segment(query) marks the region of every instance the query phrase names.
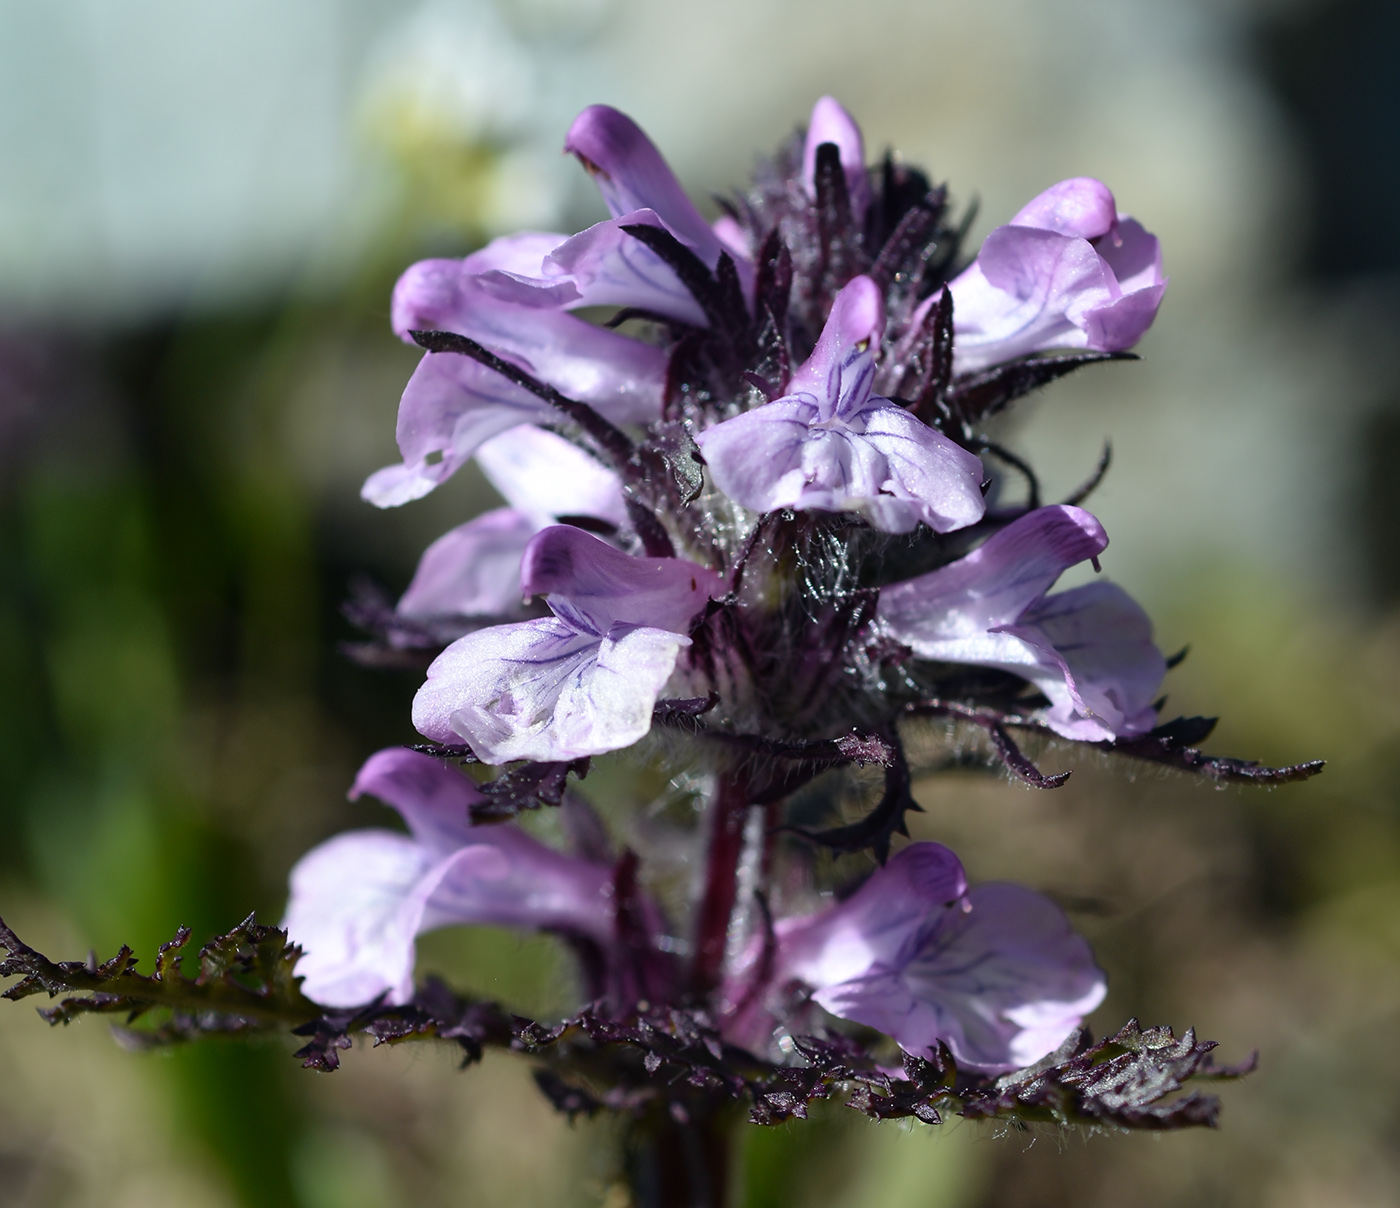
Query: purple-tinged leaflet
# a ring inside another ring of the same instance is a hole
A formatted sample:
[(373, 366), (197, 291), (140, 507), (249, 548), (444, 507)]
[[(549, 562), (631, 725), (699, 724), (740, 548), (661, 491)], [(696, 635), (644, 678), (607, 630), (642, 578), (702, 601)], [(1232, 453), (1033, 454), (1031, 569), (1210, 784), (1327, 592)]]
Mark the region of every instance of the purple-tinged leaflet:
[(681, 558), (634, 558), (575, 528), (560, 526), (541, 531), (528, 545), (522, 565), (522, 590), (545, 596), (553, 617), (487, 628), (461, 638), (434, 661), (412, 707), (414, 724), (426, 737), (445, 743), (467, 743), (483, 762), (498, 764), (518, 759), (564, 761), (630, 746), (649, 731), (654, 705), (674, 669), (680, 650), (689, 646), (688, 625), (710, 597), (724, 591), (724, 581), (714, 572)]
[[(1133, 219), (1117, 214), (1111, 192), (1098, 180), (1078, 177), (1055, 185), (1028, 203), (1009, 223), (988, 234), (976, 261), (950, 284), (954, 305), (954, 371), (961, 375), (1032, 353), (1054, 349), (1125, 350), (1133, 346), (1152, 324), (1166, 288), (1158, 240)], [(914, 315), (915, 327), (924, 315)]]
[(859, 513), (879, 530), (908, 533), (921, 522), (942, 533), (976, 522), (986, 510), (981, 491), (982, 468), (980, 460), (894, 403), (871, 393), (876, 355), (884, 325), (883, 300), (878, 286), (867, 276), (857, 276), (839, 292), (812, 356), (792, 375), (784, 396), (714, 426), (696, 436), (717, 488), (734, 501), (761, 513), (783, 508)]
[(1109, 540), (1095, 517), (1076, 507), (1056, 506), (1037, 509), (1011, 523), (966, 557), (930, 573), (882, 589), (877, 614), (886, 632), (927, 660), (995, 667), (1028, 679), (1051, 701), (1043, 721), (1060, 734), (1087, 742), (1143, 734), (1155, 725), (1154, 699), (1165, 674), (1165, 660), (1153, 642), (1150, 621), (1136, 603), (1114, 584), (1098, 583), (1049, 596), (1045, 594), (1063, 571), (1102, 552)]
[(615, 935), (610, 868), (556, 852), (511, 825), (471, 826), (469, 809), (485, 799), (473, 783), (435, 759), (395, 747), (378, 753), (363, 765), (350, 797), (368, 793), (392, 805), (409, 825), (409, 835), (385, 830), (361, 830), (338, 835), (310, 851), (294, 866), (284, 927), (305, 952), (297, 967), (307, 997), (328, 1007), (356, 1007), (384, 996), (392, 1004), (411, 998), (416, 935), (449, 924), (486, 924), (583, 936), (606, 946)]

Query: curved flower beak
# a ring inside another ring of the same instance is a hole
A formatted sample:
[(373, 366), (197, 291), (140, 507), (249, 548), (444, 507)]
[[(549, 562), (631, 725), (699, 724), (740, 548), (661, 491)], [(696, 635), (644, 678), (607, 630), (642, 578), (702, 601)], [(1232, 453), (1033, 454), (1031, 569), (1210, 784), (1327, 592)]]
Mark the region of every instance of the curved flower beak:
[(348, 831), (316, 847), (294, 866), (284, 927), (305, 952), (297, 967), (306, 996), (331, 1008), (360, 1006), (383, 996), (393, 1003), (411, 998), (416, 935), (447, 924), (485, 924), (579, 935), (607, 944), (615, 933), (610, 868), (555, 852), (512, 825), (471, 826), (470, 808), (485, 799), (473, 784), (437, 760), (397, 747), (375, 754), (362, 768), (351, 795), (371, 793), (395, 808), (409, 825), (410, 834), (381, 830)]

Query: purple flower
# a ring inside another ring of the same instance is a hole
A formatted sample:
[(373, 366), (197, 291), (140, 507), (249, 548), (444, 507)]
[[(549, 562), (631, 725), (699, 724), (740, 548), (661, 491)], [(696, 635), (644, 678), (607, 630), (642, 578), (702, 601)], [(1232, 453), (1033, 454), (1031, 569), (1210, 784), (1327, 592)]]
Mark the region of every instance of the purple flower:
[(907, 1052), (926, 1057), (941, 1040), (962, 1066), (994, 1072), (1025, 1067), (1055, 1049), (1105, 996), (1105, 981), (1086, 942), (1072, 931), (1062, 911), (1045, 896), (1011, 884), (986, 884), (968, 891), (961, 865), (951, 850), (922, 841), (900, 851), (847, 900), (812, 916), (778, 923), (774, 981), (797, 980), (810, 988), (812, 999), (833, 1015), (870, 1026), (892, 1036)]
[(816, 199), (816, 164), (818, 147), (830, 143), (837, 147), (845, 177), (853, 215), (857, 224), (862, 223), (871, 201), (871, 188), (866, 168), (863, 138), (859, 126), (848, 112), (833, 97), (825, 96), (817, 101), (812, 111), (804, 144), (803, 165), (803, 183), (809, 197)]
[(954, 306), (954, 368), (957, 373), (974, 372), (1026, 354), (1052, 349), (1125, 350), (1134, 346), (1152, 323), (1166, 288), (1158, 240), (1134, 220), (1116, 212), (1113, 195), (1104, 184), (1091, 178), (1073, 178), (1059, 183), (1032, 200), (1007, 224), (989, 233), (974, 264), (950, 283)]
[(422, 619), (445, 616), (501, 616), (518, 609), (522, 596), (520, 563), (531, 537), (563, 516), (593, 517), (621, 528), (627, 521), (619, 477), (577, 446), (545, 429), (523, 424), (486, 442), (475, 453), (484, 474), (511, 506), (492, 510), (448, 532), (427, 548), (396, 611), (403, 616)]
[[(424, 314), (403, 315), (396, 295), (395, 323), (446, 328), (472, 338), (572, 398), (589, 404), (614, 423), (645, 422), (659, 417), (667, 360), (666, 351), (587, 323), (562, 312), (500, 301), (469, 279), (434, 293), (434, 309), (450, 291), (452, 302)], [(533, 394), (468, 356), (451, 353), (425, 353), (405, 390), (398, 414), (397, 439), (404, 463), (379, 470), (364, 483), (362, 496), (379, 507), (395, 506), (423, 496), (456, 472), (486, 440), (523, 423), (558, 422), (559, 414)], [(432, 277), (420, 264), (420, 278)]]
[(576, 156), (593, 178), (614, 219), (642, 210), (653, 211), (664, 226), (698, 255), (712, 269), (723, 250), (720, 241), (683, 190), (661, 153), (636, 123), (626, 115), (606, 105), (593, 105), (580, 112), (565, 136), (564, 150)]
[(751, 292), (753, 267), (736, 246), (727, 248), (690, 201), (657, 149), (631, 118), (608, 106), (596, 105), (582, 111), (571, 127), (564, 143), (592, 175), (613, 217), (572, 236), (527, 231), (502, 237), (462, 261), (434, 260), (415, 265), (401, 278), (394, 295), (394, 328), (401, 333), (433, 326), (472, 335), (461, 326), (460, 313), (473, 292), (517, 305), (544, 310), (597, 306), (634, 307), (697, 326), (708, 326), (706, 314), (669, 264), (623, 228), (636, 225), (654, 226), (669, 231), (713, 270), (726, 249), (734, 260), (746, 293)]
[(921, 522), (941, 533), (976, 522), (984, 514), (981, 461), (895, 403), (870, 393), (885, 318), (880, 288), (867, 276), (856, 276), (841, 290), (811, 357), (793, 374), (783, 397), (715, 425), (697, 436), (716, 487), (731, 499), (761, 513), (785, 508), (859, 513), (879, 530), (908, 533)]
[(999, 668), (1029, 680), (1051, 701), (1043, 720), (1058, 733), (1077, 740), (1101, 741), (1144, 733), (1156, 724), (1153, 702), (1166, 670), (1163, 656), (1153, 643), (1151, 622), (1139, 606), (1115, 584), (1095, 583), (1051, 596), (1045, 594), (1063, 571), (1102, 552), (1109, 542), (1100, 523), (1085, 510), (1067, 506), (1038, 508), (1000, 530), (969, 555), (942, 568), (882, 590), (877, 614), (887, 632), (926, 659)]
[(435, 660), (413, 704), (413, 724), (428, 738), (447, 743), (467, 743), (483, 762), (498, 764), (513, 760), (563, 761), (627, 747), (648, 733), (656, 700), (673, 671), (680, 651), (691, 644), (688, 627), (709, 598), (725, 590), (718, 574), (682, 558), (635, 558), (578, 529), (560, 525), (540, 532), (528, 545), (520, 571), (524, 592), (545, 596), (554, 616), (479, 630), (456, 641)]
[(615, 932), (611, 869), (550, 849), (512, 825), (472, 826), (469, 809), (486, 798), (471, 782), (435, 759), (402, 748), (379, 751), (362, 767), (350, 795), (372, 794), (394, 807), (409, 826), (409, 834), (377, 829), (343, 833), (314, 848), (292, 869), (290, 898), (283, 926), (305, 952), (297, 967), (306, 996), (328, 1007), (354, 1007), (384, 996), (394, 1004), (411, 998), (416, 935), (448, 924), (484, 924), (556, 932), (610, 944)]

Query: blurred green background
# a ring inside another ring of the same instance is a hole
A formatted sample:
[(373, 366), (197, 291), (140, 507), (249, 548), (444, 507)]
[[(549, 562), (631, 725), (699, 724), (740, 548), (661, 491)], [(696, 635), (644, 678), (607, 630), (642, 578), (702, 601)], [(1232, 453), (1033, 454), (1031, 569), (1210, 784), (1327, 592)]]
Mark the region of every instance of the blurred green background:
[[(623, 106), (649, 129), (697, 198), (731, 187), (829, 91), (860, 118), (873, 154), (888, 144), (982, 206), (974, 240), (1055, 179), (1096, 174), (1163, 240), (1172, 288), (1140, 363), (1067, 380), (1026, 406), (1005, 436), (1038, 464), (1052, 496), (1083, 478), (1110, 436), (1117, 463), (1094, 505), (1113, 538), (1105, 568), (1150, 607), (1165, 649), (1192, 648), (1169, 682), (1172, 710), (1223, 715), (1213, 749), (1280, 762), (1327, 757), (1323, 778), (1276, 792), (1231, 790), (1049, 748), (1042, 765), (1076, 771), (1053, 795), (971, 775), (922, 785), (918, 836), (950, 843), (977, 879), (1014, 877), (1060, 896), (1098, 948), (1112, 991), (1092, 1022), (1101, 1033), (1134, 1014), (1221, 1040), (1227, 1061), (1260, 1046), (1262, 1071), (1226, 1093), (1223, 1131), (1152, 1139), (874, 1126), (837, 1107), (806, 1124), (746, 1133), (745, 1205), (1362, 1207), (1400, 1203), (1400, 703), (1400, 340), (1400, 179), (1400, 9), (1376, 0), (873, 0), (858, 10), (824, 0), (645, 4), (638, 0), (240, 0), (99, 0), (39, 6), (0, 0), (0, 911), (29, 941), (59, 957), (154, 947), (185, 922), (202, 938), (254, 910), (278, 918), (290, 863), (328, 833), (382, 821), (378, 805), (343, 799), (358, 762), (380, 746), (408, 740), (413, 674), (363, 671), (341, 658), (339, 605), (357, 572), (401, 589), (425, 543), (488, 502), (470, 475), (399, 513), (375, 513), (356, 494), (365, 473), (392, 460), (396, 398), (417, 357), (387, 332), (388, 289), (405, 263), (521, 227), (576, 228), (602, 211), (557, 149), (571, 114), (596, 99)], [(132, 1056), (94, 1022), (51, 1032), (23, 1005), (0, 1008), (0, 1205), (364, 1208), (621, 1204), (608, 1123), (566, 1125), (507, 1059), (460, 1073), (449, 1049), (355, 1051), (333, 1078), (301, 1072), (281, 1042)], [(551, 944), (483, 931), (431, 937), (421, 962), (525, 1011), (562, 1010), (567, 972)]]

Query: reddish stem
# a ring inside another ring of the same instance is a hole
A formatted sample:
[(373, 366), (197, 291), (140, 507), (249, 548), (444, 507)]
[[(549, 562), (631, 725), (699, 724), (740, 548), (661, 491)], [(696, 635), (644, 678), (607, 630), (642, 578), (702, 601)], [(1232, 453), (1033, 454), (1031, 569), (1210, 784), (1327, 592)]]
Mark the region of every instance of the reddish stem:
[(714, 990), (722, 979), (730, 922), (735, 905), (738, 865), (743, 853), (745, 822), (750, 803), (748, 779), (735, 772), (722, 772), (719, 777), (712, 809), (712, 829), (707, 859), (705, 889), (697, 913), (691, 987), (696, 994), (705, 995)]

